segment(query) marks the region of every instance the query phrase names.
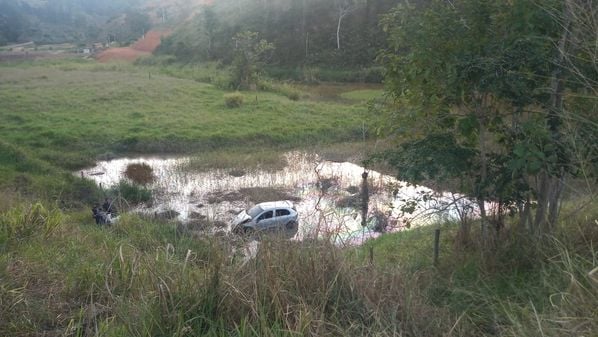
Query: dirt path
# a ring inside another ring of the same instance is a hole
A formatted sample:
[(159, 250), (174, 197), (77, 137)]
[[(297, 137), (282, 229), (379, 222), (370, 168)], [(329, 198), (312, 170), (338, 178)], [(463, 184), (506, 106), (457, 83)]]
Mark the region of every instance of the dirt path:
[(145, 37), (140, 38), (139, 40), (129, 47), (113, 48), (108, 49), (98, 54), (96, 58), (99, 62), (122, 61), (133, 61), (140, 57), (150, 55), (160, 44), (162, 37), (170, 34), (170, 31), (161, 31), (153, 30), (146, 33)]

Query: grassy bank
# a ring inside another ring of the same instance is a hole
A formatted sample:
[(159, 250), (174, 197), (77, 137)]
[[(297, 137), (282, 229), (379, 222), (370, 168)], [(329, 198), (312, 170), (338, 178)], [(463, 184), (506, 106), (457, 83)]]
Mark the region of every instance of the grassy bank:
[(97, 154), (108, 151), (119, 152), (183, 152), (246, 143), (257, 145), (296, 144), (312, 144), (323, 141), (347, 140), (358, 136), (365, 110), (349, 105), (304, 101), (294, 102), (283, 96), (264, 92), (244, 92), (245, 102), (239, 109), (226, 109), (223, 98), (225, 92), (209, 84), (157, 74), (150, 75), (148, 71), (132, 66), (103, 66), (91, 63), (67, 64), (47, 67), (26, 66), (16, 67), (0, 67), (0, 98), (3, 103), (0, 111), (2, 139), (20, 146), (33, 149), (46, 158), (55, 158), (58, 163), (71, 162), (74, 158), (63, 158), (67, 156)]
[[(0, 187), (30, 186), (32, 191), (63, 190), (59, 185), (65, 185), (65, 170), (74, 170), (91, 164), (96, 160), (131, 154), (184, 153), (202, 153), (229, 148), (256, 149), (285, 149), (361, 139), (363, 122), (367, 116), (367, 108), (363, 100), (343, 101), (317, 101), (301, 98), (293, 100), (299, 96), (290, 86), (273, 84), (273, 92), (242, 92), (243, 104), (238, 108), (227, 108), (224, 101), (226, 91), (211, 83), (216, 80), (201, 77), (205, 69), (195, 70), (188, 68), (122, 64), (102, 64), (77, 58), (76, 60), (50, 60), (0, 64), (0, 160)], [(222, 70), (208, 67), (208, 74), (216, 74)], [(72, 178), (68, 178), (67, 186), (74, 183)], [(28, 183), (21, 184), (19, 179)]]
[(361, 248), (341, 249), (322, 242), (291, 242), (268, 238), (263, 240), (256, 259), (246, 262), (230, 249), (241, 244), (228, 238), (200, 238), (171, 225), (125, 215), (120, 223), (109, 228), (96, 227), (86, 213), (65, 214), (39, 206), (29, 207), (14, 206), (2, 212), (0, 220), (0, 335), (12, 336), (297, 336), (591, 336), (598, 328), (598, 319), (595, 304), (598, 299), (598, 278), (589, 272), (596, 268), (598, 231), (594, 222), (598, 214), (585, 214), (562, 223), (563, 231), (550, 238), (541, 249), (531, 243), (527, 248), (515, 249), (516, 236), (506, 241), (491, 252), (475, 246), (454, 247), (452, 225), (443, 226), (440, 264), (436, 268), (431, 265), (431, 229), (426, 228), (384, 236)]

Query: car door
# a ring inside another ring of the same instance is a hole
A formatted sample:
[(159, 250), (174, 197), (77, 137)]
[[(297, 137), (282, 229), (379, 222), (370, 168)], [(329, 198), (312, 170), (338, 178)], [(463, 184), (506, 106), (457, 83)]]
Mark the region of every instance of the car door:
[(290, 221), (290, 217), (291, 213), (288, 209), (277, 209), (275, 212), (275, 218), (276, 226), (282, 228)]
[(266, 230), (270, 228), (275, 225), (275, 220), (273, 216), (274, 212), (271, 210), (264, 212), (257, 217), (256, 222), (256, 229), (261, 230)]

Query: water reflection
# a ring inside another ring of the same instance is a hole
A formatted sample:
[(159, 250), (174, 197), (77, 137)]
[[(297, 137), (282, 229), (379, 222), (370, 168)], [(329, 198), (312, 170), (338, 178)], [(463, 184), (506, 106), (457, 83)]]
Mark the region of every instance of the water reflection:
[[(360, 244), (363, 240), (381, 235), (374, 228), (379, 221), (385, 221), (385, 227), (391, 231), (457, 217), (464, 211), (475, 212), (475, 204), (459, 195), (448, 193), (437, 193), (426, 187), (409, 185), (390, 176), (373, 171), (368, 171), (369, 201), (368, 214), (377, 216), (370, 219), (367, 227), (362, 227), (359, 192), (362, 181), (363, 167), (349, 162), (340, 163), (322, 160), (315, 155), (302, 152), (291, 152), (286, 154), (288, 164), (284, 169), (274, 172), (242, 168), (245, 175), (231, 174), (229, 170), (217, 169), (201, 172), (189, 170), (189, 157), (170, 158), (148, 157), (117, 159), (99, 162), (95, 167), (83, 170), (80, 174), (107, 189), (126, 179), (124, 173), (128, 165), (144, 163), (152, 167), (156, 179), (149, 187), (153, 192), (154, 199), (151, 204), (138, 207), (136, 211), (158, 214), (171, 211), (178, 221), (191, 222), (199, 218), (222, 223), (225, 231), (231, 231), (230, 224), (237, 213), (252, 205), (252, 199), (269, 195), (268, 191), (283, 191), (294, 200), (299, 216), (300, 227), (293, 239), (300, 240), (307, 237), (327, 237), (341, 244)], [(412, 214), (404, 214), (405, 207), (412, 210)], [(257, 196), (249, 194), (245, 191), (261, 194)]]

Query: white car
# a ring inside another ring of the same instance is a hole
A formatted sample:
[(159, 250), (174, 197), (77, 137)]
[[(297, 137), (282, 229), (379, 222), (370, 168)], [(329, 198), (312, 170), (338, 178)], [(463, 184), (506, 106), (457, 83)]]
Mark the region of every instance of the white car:
[(258, 204), (248, 210), (245, 210), (238, 214), (233, 223), (233, 229), (238, 232), (247, 233), (258, 231), (277, 230), (281, 229), (290, 230), (296, 230), (298, 227), (298, 214), (292, 202), (290, 201), (276, 201), (274, 202), (266, 202)]

